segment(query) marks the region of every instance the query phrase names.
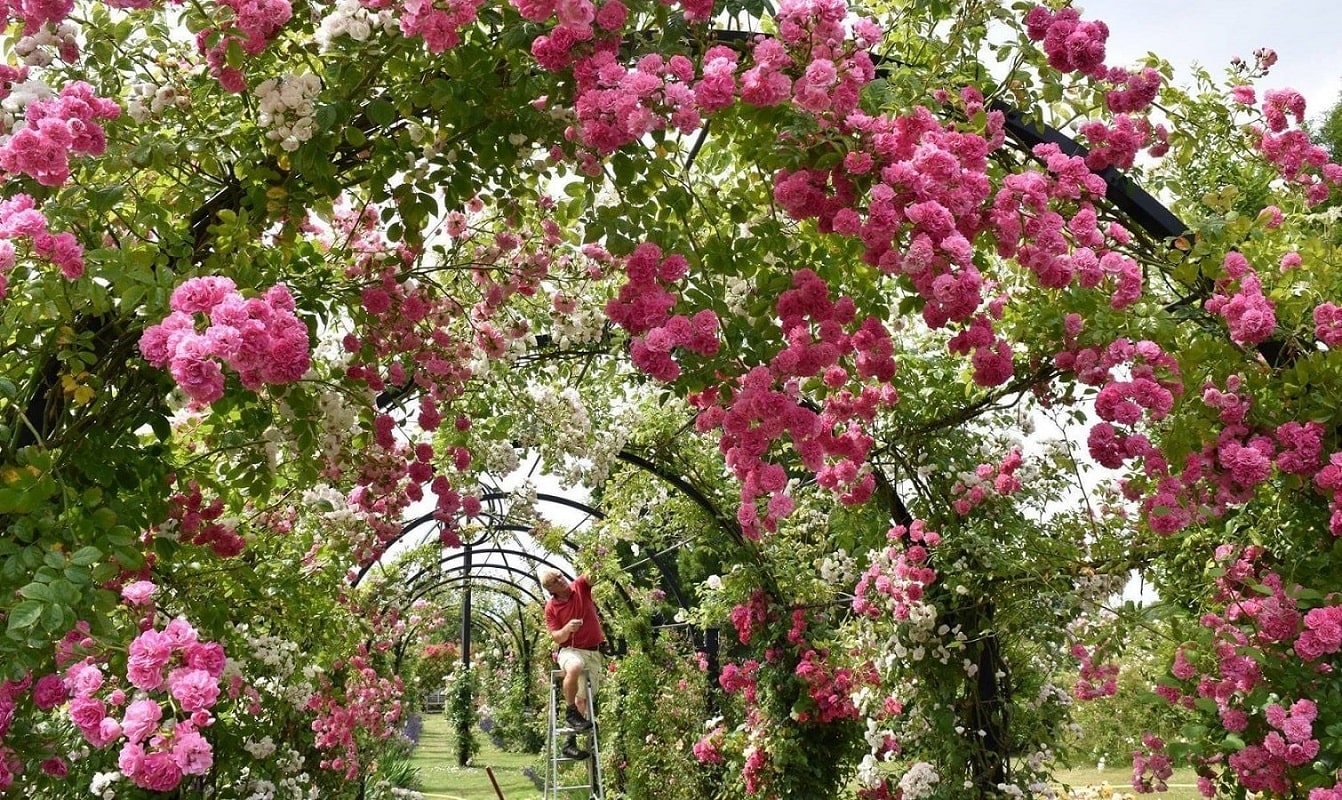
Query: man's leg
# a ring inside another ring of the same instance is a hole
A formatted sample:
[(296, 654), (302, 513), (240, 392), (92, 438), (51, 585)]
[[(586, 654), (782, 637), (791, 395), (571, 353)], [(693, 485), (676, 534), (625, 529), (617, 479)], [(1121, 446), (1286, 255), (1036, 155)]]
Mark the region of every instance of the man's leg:
[(579, 692), (584, 666), (580, 659), (574, 658), (564, 665), (563, 688), (564, 696), (568, 707), (577, 707), (581, 712), (585, 711), (585, 698), (579, 698)]
[(584, 668), (583, 658), (576, 651), (568, 650), (561, 652), (560, 666), (564, 673), (562, 683), (562, 687), (567, 709), (565, 718), (570, 727), (581, 731), (592, 727), (586, 712), (586, 699), (581, 694)]

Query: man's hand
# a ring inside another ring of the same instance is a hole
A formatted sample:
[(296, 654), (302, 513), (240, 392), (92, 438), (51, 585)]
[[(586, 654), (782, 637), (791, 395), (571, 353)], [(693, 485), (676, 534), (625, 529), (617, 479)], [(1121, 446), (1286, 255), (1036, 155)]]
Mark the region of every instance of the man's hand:
[(582, 625), (582, 619), (573, 619), (566, 623), (563, 630), (570, 636)]

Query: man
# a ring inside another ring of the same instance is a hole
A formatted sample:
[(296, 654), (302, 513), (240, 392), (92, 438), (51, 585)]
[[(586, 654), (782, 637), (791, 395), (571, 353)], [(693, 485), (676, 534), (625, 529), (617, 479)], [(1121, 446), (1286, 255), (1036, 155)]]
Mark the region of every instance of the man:
[[(602, 659), (598, 648), (606, 640), (591, 594), (590, 578), (582, 575), (570, 584), (557, 570), (546, 567), (539, 570), (538, 576), (543, 587), (551, 596), (545, 606), (546, 624), (552, 639), (559, 648), (557, 659), (558, 667), (563, 673), (562, 687), (566, 706), (565, 722), (575, 731), (586, 731), (592, 728), (592, 709), (587, 707), (585, 683), (589, 675), (592, 682), (591, 693), (595, 697), (602, 670)], [(571, 735), (562, 750), (565, 757), (581, 760), (591, 755), (577, 747), (575, 738)]]

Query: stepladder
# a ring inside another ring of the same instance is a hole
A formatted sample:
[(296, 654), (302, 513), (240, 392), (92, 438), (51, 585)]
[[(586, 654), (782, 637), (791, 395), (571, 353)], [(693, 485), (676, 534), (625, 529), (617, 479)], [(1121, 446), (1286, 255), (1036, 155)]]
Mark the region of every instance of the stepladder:
[[(551, 687), (548, 723), (547, 754), (548, 766), (545, 783), (545, 800), (577, 800), (581, 798), (604, 800), (601, 771), (601, 761), (595, 700), (591, 680), (583, 680), (580, 688), (592, 725), (584, 730), (573, 728), (566, 718), (567, 705), (562, 688), (564, 674), (563, 670), (552, 670), (551, 675)], [(571, 750), (579, 751), (576, 755)]]

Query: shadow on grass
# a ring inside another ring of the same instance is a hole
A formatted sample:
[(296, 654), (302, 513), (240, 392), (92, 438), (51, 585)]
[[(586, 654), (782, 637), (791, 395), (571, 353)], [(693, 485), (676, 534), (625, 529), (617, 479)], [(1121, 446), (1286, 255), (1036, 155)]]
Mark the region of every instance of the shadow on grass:
[[(499, 750), (483, 734), (479, 737), (481, 748), (467, 768), (458, 767), (455, 747), (449, 722), (443, 715), (425, 715), (418, 745), (412, 755), (412, 764), (418, 769), (425, 800), (498, 800), (498, 795), (484, 767), (491, 767), (504, 800), (543, 800), (543, 791), (524, 771), (532, 772), (538, 781), (544, 779), (546, 764), (541, 754), (512, 753)], [(586, 797), (586, 793), (573, 792), (568, 796), (574, 800)]]
[(1071, 791), (1063, 795), (1069, 800), (1111, 800), (1155, 797), (1161, 800), (1203, 800), (1195, 785), (1196, 775), (1190, 770), (1177, 770), (1169, 782), (1169, 791), (1155, 795), (1139, 795), (1131, 788), (1131, 770), (1112, 768), (1103, 771), (1091, 769), (1075, 769), (1059, 771), (1055, 776), (1057, 783), (1070, 787)]

